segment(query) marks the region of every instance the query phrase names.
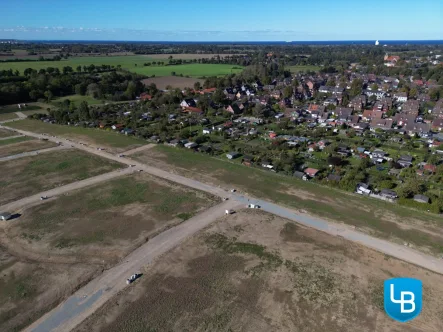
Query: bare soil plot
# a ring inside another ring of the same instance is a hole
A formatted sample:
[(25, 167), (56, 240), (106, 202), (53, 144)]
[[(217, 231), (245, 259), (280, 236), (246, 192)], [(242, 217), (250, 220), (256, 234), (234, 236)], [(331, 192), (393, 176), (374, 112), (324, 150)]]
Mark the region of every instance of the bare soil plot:
[(18, 331), (60, 303), (83, 284), (105, 269), (110, 267), (152, 236), (188, 218), (215, 203), (215, 198), (144, 174), (138, 174), (117, 179), (95, 186), (79, 190), (58, 198), (24, 210), (20, 217), (6, 222), (0, 222), (0, 331)]
[(181, 89), (188, 88), (193, 88), (195, 83), (198, 82), (201, 84), (205, 83), (203, 79), (191, 78), (182, 77), (176, 76), (164, 76), (162, 77), (154, 77), (142, 80), (142, 82), (146, 85), (153, 83), (157, 86), (157, 88), (162, 90), (166, 89), (166, 87), (170, 86), (173, 88), (177, 88)]
[(137, 174), (115, 179), (101, 184), (76, 191), (39, 205), (23, 210), (21, 218), (4, 229), (8, 247), (45, 255), (50, 252), (50, 256), (73, 257), (73, 261), (87, 261), (95, 258), (106, 263), (114, 263), (145, 242), (151, 237), (167, 228), (183, 221), (215, 203), (216, 199), (204, 193), (188, 189), (145, 174)]
[(9, 254), (5, 249), (0, 246), (0, 330), (14, 332), (20, 330), (40, 317), (45, 312), (49, 310), (74, 291), (79, 285), (83, 284), (89, 280), (100, 270), (100, 266), (96, 266), (81, 264), (72, 265), (44, 263)]
[(17, 134), (13, 132), (13, 131), (1, 128), (0, 129), (0, 138), (8, 137), (10, 136), (14, 136)]
[(56, 146), (53, 142), (35, 139), (23, 136), (23, 137), (14, 138), (10, 140), (4, 140), (0, 141), (2, 143), (7, 143), (12, 142), (9, 144), (0, 144), (0, 157), (2, 157), (28, 152), (44, 149)]
[[(76, 331), (120, 331), (124, 332), (147, 331), (296, 331), (314, 332), (369, 331), (398, 332), (439, 331), (443, 329), (442, 303), (443, 287), (443, 276), (432, 273), (337, 237), (299, 226), (282, 218), (252, 210), (245, 210), (233, 215), (225, 217), (205, 231), (187, 241), (163, 257), (154, 265), (146, 268), (141, 279), (126, 289), (78, 327)], [(419, 277), (424, 283), (424, 310), (416, 320), (406, 324), (395, 323), (383, 312), (383, 280), (397, 276)]]
[(59, 186), (114, 170), (121, 167), (121, 164), (81, 151), (60, 150), (35, 156), (0, 162), (0, 205), (50, 189)]

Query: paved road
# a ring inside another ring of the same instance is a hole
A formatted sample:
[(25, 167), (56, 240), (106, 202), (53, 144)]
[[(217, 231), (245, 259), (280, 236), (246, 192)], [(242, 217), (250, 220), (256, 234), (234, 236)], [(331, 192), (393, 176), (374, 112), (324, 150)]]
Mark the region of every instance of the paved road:
[(13, 155), (6, 156), (4, 157), (0, 157), (0, 161), (5, 161), (17, 159), (29, 156), (34, 156), (43, 153), (51, 152), (53, 151), (65, 149), (70, 148), (67, 146), (60, 145), (60, 146), (53, 147), (44, 149), (26, 152), (21, 153)]
[[(161, 254), (179, 244), (186, 236), (190, 236), (212, 222), (226, 207), (220, 207), (220, 211), (216, 209), (209, 210), (209, 215), (205, 213), (161, 234), (139, 249), (128, 257), (128, 265), (121, 265), (117, 271), (120, 273), (118, 278), (105, 277), (94, 280), (58, 307), (33, 324), (27, 331), (48, 331), (55, 326), (59, 326), (61, 331), (69, 331), (94, 311), (114, 294), (114, 287), (118, 289), (122, 288), (120, 279), (134, 272), (134, 268), (143, 266), (152, 261), (156, 256), (152, 252)], [(212, 186), (149, 166), (140, 163), (124, 157), (122, 158), (101, 150), (74, 142), (59, 138), (40, 135), (20, 130), (16, 130), (24, 135), (38, 137), (44, 137), (54, 141), (58, 141), (103, 157), (121, 162), (143, 170), (153, 175), (222, 197), (230, 197), (229, 201), (224, 203), (225, 206), (233, 206), (240, 203), (244, 206), (250, 202), (259, 204), (263, 210), (311, 227), (364, 245), (381, 252), (430, 270), (443, 274), (443, 262), (431, 256), (417, 252), (413, 249), (366, 235), (357, 231), (350, 227), (329, 222), (265, 201), (230, 193), (221, 188)], [(101, 282), (112, 279), (118, 286), (112, 286), (112, 283), (105, 283), (110, 288), (103, 288)], [(87, 298), (80, 304), (81, 296), (86, 294)], [(179, 234), (187, 234), (183, 237)], [(154, 247), (148, 247), (149, 243)]]
[(41, 202), (41, 197), (46, 196), (50, 198), (58, 196), (69, 192), (73, 190), (79, 189), (99, 183), (121, 176), (135, 172), (136, 170), (132, 168), (126, 168), (103, 174), (93, 177), (72, 183), (62, 186), (46, 191), (6, 204), (0, 207), (0, 211), (6, 211), (12, 213), (19, 213), (23, 207), (29, 207)]
[(54, 331), (70, 331), (119, 292), (126, 287), (126, 279), (134, 273), (143, 273), (143, 268), (153, 262), (158, 257), (179, 245), (183, 241), (209, 225), (214, 221), (223, 215), (225, 210), (234, 208), (237, 203), (233, 201), (227, 201), (203, 212), (189, 219), (185, 222), (162, 233), (150, 240), (145, 244), (137, 249), (125, 258), (123, 262), (108, 270), (75, 293), (60, 305), (27, 328), (25, 331), (41, 332)]

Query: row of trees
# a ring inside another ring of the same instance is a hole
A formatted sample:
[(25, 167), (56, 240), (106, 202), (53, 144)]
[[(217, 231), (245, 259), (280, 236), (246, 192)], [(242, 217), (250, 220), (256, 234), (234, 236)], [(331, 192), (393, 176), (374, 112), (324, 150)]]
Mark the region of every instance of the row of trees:
[[(17, 81), (11, 77), (6, 80), (0, 80), (0, 103), (4, 105), (45, 99), (49, 101), (54, 97), (74, 94), (87, 95), (99, 99), (108, 99), (117, 101), (124, 100), (132, 100), (144, 90), (143, 84), (140, 81), (140, 76), (127, 72), (118, 72), (113, 71), (97, 76), (96, 71), (92, 72), (81, 72), (73, 73), (73, 69), (69, 67), (65, 67), (62, 72), (57, 68), (48, 68), (44, 70), (37, 71), (32, 69), (25, 71), (26, 76), (21, 80)], [(95, 69), (100, 68), (110, 69), (108, 66), (100, 67), (94, 66)]]

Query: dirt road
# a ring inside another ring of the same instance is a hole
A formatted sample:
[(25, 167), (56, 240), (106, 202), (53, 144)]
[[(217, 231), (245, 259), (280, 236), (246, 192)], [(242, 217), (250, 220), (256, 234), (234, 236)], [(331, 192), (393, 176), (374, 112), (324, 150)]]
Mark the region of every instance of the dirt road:
[(31, 196), (0, 206), (0, 211), (7, 211), (11, 213), (19, 213), (23, 207), (29, 207), (41, 203), (41, 197), (46, 196), (50, 199), (57, 196), (68, 193), (73, 190), (79, 189), (112, 179), (123, 175), (132, 173), (137, 170), (133, 168), (125, 168), (93, 177), (56, 188)]
[(19, 154), (11, 155), (3, 157), (0, 158), (0, 161), (5, 161), (17, 159), (30, 156), (34, 156), (43, 153), (70, 148), (67, 146), (59, 145), (61, 146), (52, 147), (50, 148), (33, 151), (20, 153)]
[(185, 222), (162, 233), (150, 240), (145, 244), (127, 256), (123, 262), (105, 272), (99, 277), (95, 279), (79, 290), (56, 308), (28, 327), (25, 331), (41, 332), (54, 331), (70, 331), (120, 291), (126, 287), (126, 279), (134, 273), (143, 273), (143, 268), (151, 263), (157, 258), (164, 254), (175, 247), (186, 239), (209, 225), (224, 214), (224, 211), (235, 207), (237, 203), (233, 201), (228, 201), (211, 208), (189, 219)]
[(23, 113), (19, 111), (20, 112), (15, 112), (15, 114), (21, 119), (23, 119), (28, 118), (26, 117), (28, 116)]
[(171, 229), (161, 234), (128, 256), (125, 263), (117, 266), (83, 288), (58, 307), (34, 323), (27, 331), (48, 331), (57, 327), (59, 331), (69, 331), (114, 295), (116, 291), (124, 287), (124, 278), (135, 272), (140, 268), (151, 262), (157, 257), (177, 245), (185, 238), (193, 234), (208, 225), (224, 212), (226, 208), (236, 206), (240, 203), (244, 206), (250, 202), (260, 205), (263, 210), (333, 235), (357, 242), (381, 252), (430, 270), (443, 274), (443, 261), (401, 245), (378, 239), (359, 232), (348, 226), (329, 222), (318, 218), (265, 201), (228, 192), (224, 189), (206, 184), (142, 164), (125, 157), (119, 157), (104, 151), (75, 142), (55, 137), (18, 130), (16, 131), (22, 134), (39, 138), (43, 137), (53, 141), (59, 141), (85, 151), (141, 169), (153, 175), (222, 197), (229, 197), (230, 200), (199, 215), (178, 226)]
[(23, 137), (25, 135), (15, 135), (13, 136), (9, 136), (0, 138), (0, 142), (2, 140), (7, 140), (15, 138)]
[(130, 155), (143, 151), (148, 150), (156, 146), (156, 144), (149, 144), (136, 148), (123, 152), (122, 151), (122, 155)]

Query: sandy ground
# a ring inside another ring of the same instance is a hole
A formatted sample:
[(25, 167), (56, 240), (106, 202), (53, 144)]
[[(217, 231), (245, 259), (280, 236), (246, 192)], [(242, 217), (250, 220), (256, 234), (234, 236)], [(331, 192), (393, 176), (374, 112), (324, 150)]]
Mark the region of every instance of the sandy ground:
[[(203, 231), (168, 253), (155, 264), (146, 267), (140, 280), (121, 292), (75, 330), (79, 332), (94, 331), (124, 332), (143, 331), (303, 331), (309, 332), (337, 331), (395, 331), (399, 332), (438, 331), (443, 330), (443, 320), (441, 309), (443, 305), (443, 277), (343, 239), (300, 226), (286, 219), (253, 210), (244, 210), (233, 215), (223, 217)], [(422, 314), (415, 320), (406, 324), (396, 323), (384, 313), (382, 293), (383, 281), (396, 276), (406, 276), (422, 279), (424, 286), (424, 306)]]
[(176, 76), (164, 76), (162, 77), (155, 77), (142, 80), (142, 82), (146, 85), (153, 83), (157, 86), (158, 89), (165, 90), (169, 85), (173, 88), (177, 88), (181, 89), (188, 88), (193, 88), (195, 83), (198, 82), (201, 84), (205, 83), (203, 79), (191, 78), (182, 77)]
[[(53, 329), (56, 331), (69, 331), (118, 293), (126, 287), (125, 279), (135, 272), (140, 271), (146, 266), (150, 264), (156, 259), (171, 249), (175, 247), (185, 239), (207, 226), (217, 218), (224, 214), (224, 210), (232, 207), (233, 202), (226, 202), (202, 212), (183, 223), (164, 232), (155, 237), (126, 257), (123, 262), (106, 271), (100, 276), (72, 295), (68, 300), (27, 328), (25, 331), (47, 331)], [(69, 313), (73, 310), (78, 310), (82, 302), (92, 299), (88, 306), (74, 316)], [(75, 303), (74, 307), (67, 304)]]

